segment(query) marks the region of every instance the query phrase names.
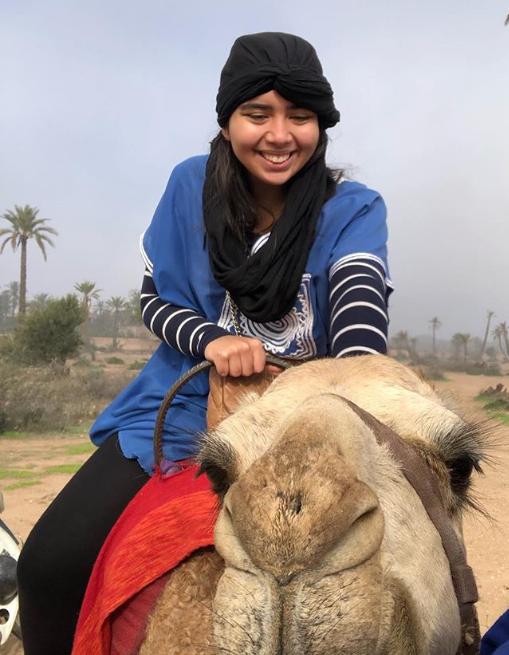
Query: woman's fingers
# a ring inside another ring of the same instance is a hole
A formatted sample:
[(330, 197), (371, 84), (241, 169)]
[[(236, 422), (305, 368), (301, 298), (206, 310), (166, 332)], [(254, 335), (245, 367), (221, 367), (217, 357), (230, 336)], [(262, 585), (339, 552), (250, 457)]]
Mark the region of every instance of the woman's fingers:
[(261, 373), (264, 371), (266, 362), (266, 353), (261, 342), (261, 341), (253, 339), (252, 341), (254, 342), (252, 350), (253, 354), (252, 360), (253, 364), (253, 373)]
[(240, 337), (231, 335), (219, 338), (208, 344), (205, 350), (205, 356), (207, 360), (213, 362), (219, 375), (224, 376), (229, 375), (234, 377), (245, 376), (249, 376), (255, 373), (259, 373), (264, 370), (266, 355), (262, 344), (259, 340), (246, 337)]

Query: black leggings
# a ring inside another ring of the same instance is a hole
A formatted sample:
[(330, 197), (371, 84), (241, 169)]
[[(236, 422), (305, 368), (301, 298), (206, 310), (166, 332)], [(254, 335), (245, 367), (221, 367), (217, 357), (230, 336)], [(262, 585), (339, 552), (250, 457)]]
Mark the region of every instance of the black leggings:
[(85, 463), (48, 508), (33, 529), (22, 549), (18, 565), (18, 577), (20, 604), (20, 616), (25, 655), (67, 655), (71, 653), (74, 634), (79, 612), (93, 564), (108, 534), (125, 507), (149, 478), (135, 460), (128, 460), (122, 454), (114, 434)]

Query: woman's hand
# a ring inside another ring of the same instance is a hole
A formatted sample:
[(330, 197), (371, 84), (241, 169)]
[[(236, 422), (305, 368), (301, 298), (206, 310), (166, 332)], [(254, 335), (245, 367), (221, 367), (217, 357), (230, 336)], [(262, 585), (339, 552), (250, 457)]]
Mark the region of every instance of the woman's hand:
[(208, 344), (205, 350), (205, 358), (214, 364), (219, 375), (236, 377), (243, 376), (249, 376), (255, 373), (259, 373), (263, 372), (265, 367), (266, 355), (261, 341), (257, 339), (253, 338), (231, 335), (218, 338)]

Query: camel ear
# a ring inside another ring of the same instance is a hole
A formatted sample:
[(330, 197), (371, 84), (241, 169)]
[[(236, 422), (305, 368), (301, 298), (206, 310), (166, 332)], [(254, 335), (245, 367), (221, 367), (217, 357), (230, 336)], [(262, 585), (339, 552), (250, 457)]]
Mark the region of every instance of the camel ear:
[(198, 475), (206, 474), (211, 484), (213, 490), (216, 495), (221, 503), (229, 488), (236, 478), (237, 462), (235, 453), (231, 445), (217, 438), (214, 432), (205, 434), (197, 459), (200, 466)]

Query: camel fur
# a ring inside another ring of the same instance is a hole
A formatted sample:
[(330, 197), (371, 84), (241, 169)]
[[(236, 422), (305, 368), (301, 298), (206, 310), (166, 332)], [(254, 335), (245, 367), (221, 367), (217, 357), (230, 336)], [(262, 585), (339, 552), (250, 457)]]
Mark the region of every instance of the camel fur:
[(468, 422), (426, 382), (410, 369), (385, 356), (371, 355), (339, 360), (327, 359), (304, 364), (282, 373), (262, 396), (248, 394), (236, 412), (203, 438), (199, 459), (222, 504), (215, 530), (216, 552), (199, 551), (177, 569), (153, 613), (141, 655), (421, 655), (456, 655), (462, 631), (448, 563), (441, 540), (417, 494), (406, 479), (387, 447), (378, 444), (372, 431), (343, 399), (355, 403), (413, 444), (439, 482), (444, 504), (460, 539), (462, 512), (473, 502), (469, 496), (470, 476), (483, 459), (483, 436), (477, 425)]

